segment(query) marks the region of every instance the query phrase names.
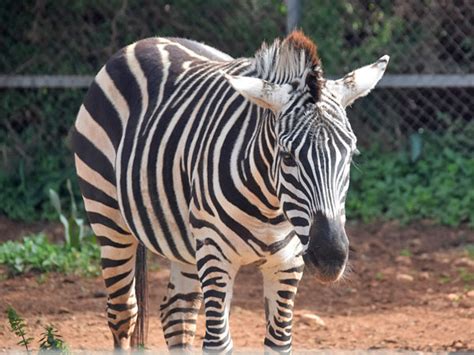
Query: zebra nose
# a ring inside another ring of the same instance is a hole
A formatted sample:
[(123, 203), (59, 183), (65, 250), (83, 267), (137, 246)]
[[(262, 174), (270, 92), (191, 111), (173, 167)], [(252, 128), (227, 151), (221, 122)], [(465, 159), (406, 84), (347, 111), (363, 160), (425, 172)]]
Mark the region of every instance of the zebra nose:
[(343, 273), (347, 261), (349, 249), (349, 243), (341, 218), (327, 218), (322, 213), (318, 213), (312, 222), (310, 230), (310, 239), (308, 248), (304, 257), (305, 263), (320, 281), (327, 282), (336, 281)]

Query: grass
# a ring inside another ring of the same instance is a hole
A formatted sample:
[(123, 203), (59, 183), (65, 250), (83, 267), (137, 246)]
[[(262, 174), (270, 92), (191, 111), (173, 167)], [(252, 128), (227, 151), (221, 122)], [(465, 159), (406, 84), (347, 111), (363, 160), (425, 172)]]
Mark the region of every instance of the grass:
[(468, 244), (465, 248), (467, 255), (471, 260), (474, 260), (474, 244)]
[(99, 274), (100, 270), (100, 254), (99, 247), (92, 237), (84, 238), (83, 243), (80, 250), (74, 247), (50, 242), (44, 234), (25, 236), (21, 242), (8, 241), (0, 245), (0, 265), (6, 266), (9, 276), (13, 276), (31, 272), (44, 273), (51, 272), (72, 273), (87, 276), (95, 276)]
[(411, 251), (408, 249), (402, 249), (399, 254), (401, 255), (399, 256), (411, 257), (412, 255)]

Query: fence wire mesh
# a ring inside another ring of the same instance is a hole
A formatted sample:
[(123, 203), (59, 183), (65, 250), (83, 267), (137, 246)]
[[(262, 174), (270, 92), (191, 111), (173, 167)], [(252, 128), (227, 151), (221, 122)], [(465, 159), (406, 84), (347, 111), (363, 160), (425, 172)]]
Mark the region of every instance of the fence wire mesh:
[[(474, 1), (438, 1), (399, 0), (395, 1), (357, 1), (334, 3), (329, 1), (304, 2), (302, 22), (302, 27), (316, 34), (327, 72), (336, 76), (353, 68), (366, 63), (385, 53), (391, 56), (386, 79), (397, 77), (398, 84), (390, 85), (385, 79), (386, 86), (378, 89), (365, 99), (355, 103), (350, 113), (353, 124), (361, 142), (366, 144), (377, 141), (385, 146), (402, 148), (427, 139), (437, 140), (453, 149), (469, 154), (474, 151), (474, 130), (473, 126), (474, 98)], [(321, 4), (327, 5), (328, 11), (337, 11), (336, 17), (321, 13), (317, 19), (312, 15)], [(335, 37), (324, 36), (324, 32), (339, 34)]]
[[(472, 154), (474, 147), (474, 2), (470, 0), (300, 0), (299, 27), (317, 43), (327, 77), (338, 77), (357, 67), (373, 62), (385, 53), (392, 57), (382, 84), (368, 97), (358, 101), (347, 111), (362, 145), (378, 144), (387, 149), (408, 149), (421, 145), (427, 140), (438, 141), (440, 149), (447, 147), (463, 154)], [(0, 30), (1, 36), (0, 75), (94, 75), (111, 55), (120, 48), (139, 39), (157, 35), (186, 37), (202, 41), (234, 56), (249, 56), (264, 42), (285, 35), (288, 12), (287, 2), (275, 0), (174, 0), (117, 0), (105, 1), (87, 0), (64, 2), (49, 0), (5, 0), (0, 3)], [(0, 88), (0, 175), (16, 174), (21, 177), (36, 169), (72, 171), (66, 138), (86, 89), (12, 88)], [(68, 176), (62, 172), (55, 184), (61, 184)]]

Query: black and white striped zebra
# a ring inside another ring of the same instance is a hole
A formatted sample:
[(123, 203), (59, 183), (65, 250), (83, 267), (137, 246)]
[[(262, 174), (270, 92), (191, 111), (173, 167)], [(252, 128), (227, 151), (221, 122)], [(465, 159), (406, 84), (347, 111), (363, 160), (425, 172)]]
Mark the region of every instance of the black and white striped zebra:
[(90, 223), (101, 245), (102, 268), (108, 295), (107, 314), (116, 347), (127, 348), (143, 341), (145, 305), (141, 303), (146, 282), (142, 259), (146, 248), (171, 260), (171, 273), (167, 294), (160, 308), (164, 334), (169, 348), (189, 348), (194, 338), (197, 314), (203, 299), (206, 319), (205, 350), (227, 351), (233, 348), (229, 328), (229, 313), (234, 279), (241, 265), (255, 264), (263, 273), (266, 320), (265, 346), (280, 351), (290, 351), (294, 298), (306, 263), (323, 283), (337, 280), (344, 271), (348, 254), (348, 240), (344, 231), (346, 194), (348, 189), (351, 158), (356, 150), (356, 139), (345, 113), (345, 107), (371, 90), (382, 76), (388, 62), (388, 55), (335, 81), (323, 79), (315, 44), (300, 32), (294, 32), (285, 39), (261, 48), (253, 58), (234, 59), (215, 49), (193, 41), (175, 38), (151, 38), (134, 43), (115, 54), (96, 76), (79, 111), (72, 138), (79, 181)]

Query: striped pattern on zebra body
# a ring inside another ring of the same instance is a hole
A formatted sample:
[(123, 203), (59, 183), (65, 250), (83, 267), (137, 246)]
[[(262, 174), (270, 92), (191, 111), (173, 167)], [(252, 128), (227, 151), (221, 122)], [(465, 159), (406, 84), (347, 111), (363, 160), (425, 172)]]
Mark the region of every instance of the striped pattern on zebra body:
[(326, 283), (338, 279), (344, 271), (348, 253), (348, 241), (344, 231), (345, 216), (344, 204), (348, 186), (351, 157), (356, 150), (356, 140), (345, 113), (345, 106), (370, 91), (381, 77), (388, 62), (388, 55), (335, 81), (324, 80), (314, 43), (300, 32), (295, 32), (282, 41), (276, 40), (271, 46), (263, 45), (253, 58), (234, 59), (211, 47), (189, 40), (174, 38), (151, 38), (134, 43), (114, 55), (96, 76), (79, 111), (72, 137), (77, 173), (89, 220), (101, 246), (102, 269), (108, 295), (107, 314), (116, 347), (127, 348), (145, 340), (133, 336), (146, 313), (136, 299), (142, 299), (144, 270), (142, 262), (143, 246), (172, 261), (167, 295), (160, 308), (165, 339), (170, 348), (189, 348), (194, 338), (197, 314), (204, 299), (206, 333), (203, 346), (206, 350), (227, 351), (233, 347), (228, 324), (234, 279), (241, 265), (256, 264), (263, 273), (266, 322), (265, 347), (280, 351), (290, 351), (294, 298), (306, 263), (318, 279)]

